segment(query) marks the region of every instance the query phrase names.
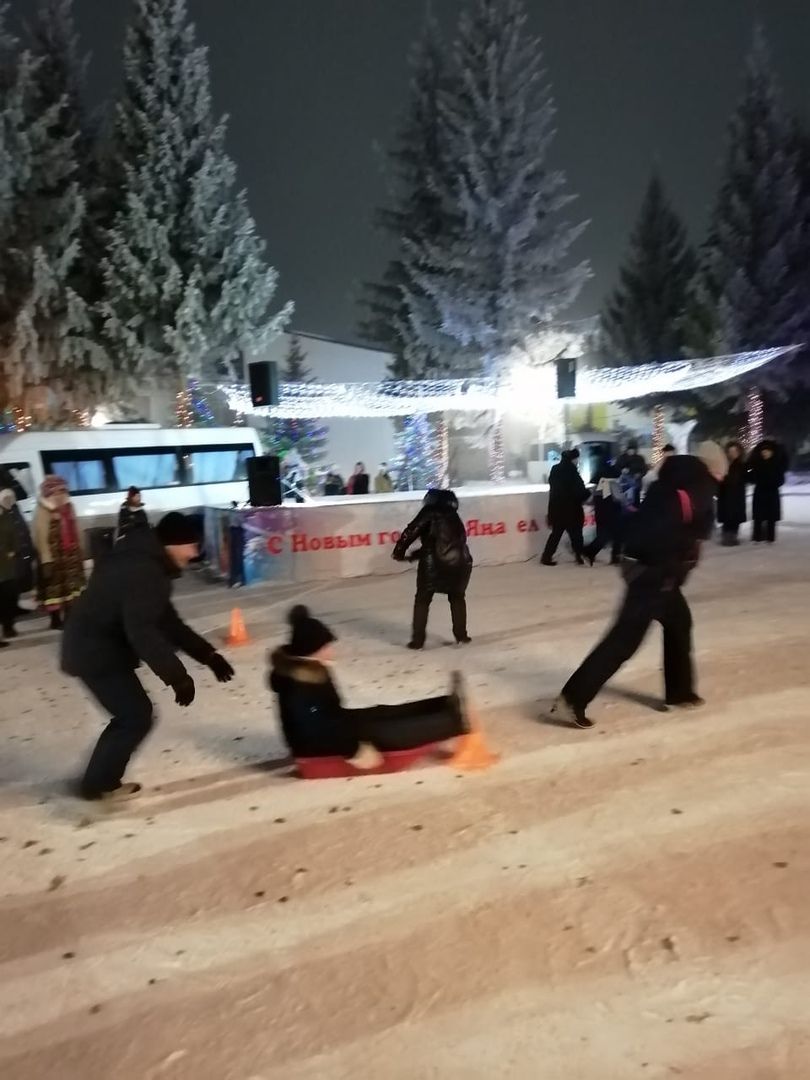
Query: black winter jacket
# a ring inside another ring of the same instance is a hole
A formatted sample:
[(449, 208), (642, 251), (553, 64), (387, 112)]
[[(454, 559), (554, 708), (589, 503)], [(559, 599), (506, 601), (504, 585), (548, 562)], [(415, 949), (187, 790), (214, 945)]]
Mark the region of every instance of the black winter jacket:
[(318, 661), (296, 657), (290, 654), (286, 647), (280, 647), (271, 656), (270, 688), (277, 696), (282, 732), (293, 757), (353, 757), (359, 749), (359, 741), (343, 708), (338, 690), (327, 667)]
[(467, 542), (466, 529), (458, 513), (458, 501), (454, 491), (433, 489), (426, 494), (423, 506), (415, 518), (407, 525), (394, 549), (393, 558), (403, 562), (409, 547), (421, 540), (421, 547), (416, 554), (418, 560), (417, 589), (441, 593), (464, 592), (469, 584), (473, 562)]
[[(753, 449), (749, 461), (749, 478), (754, 487), (752, 506), (752, 516), (754, 521), (781, 521), (781, 488), (785, 482), (785, 475), (788, 463), (784, 449), (778, 444), (770, 440), (765, 440)], [(772, 450), (772, 456), (766, 460), (761, 454), (764, 448)]]
[(583, 504), (589, 498), (589, 492), (573, 460), (565, 454), (561, 461), (552, 467), (549, 476), (548, 522), (553, 527), (562, 527), (582, 525), (584, 518)]
[(727, 527), (734, 527), (738, 526), (747, 520), (746, 497), (747, 475), (748, 471), (746, 463), (741, 457), (733, 461), (730, 461), (728, 471), (724, 479), (720, 482), (717, 500), (717, 519), (719, 523)]
[(62, 644), (62, 670), (71, 676), (88, 677), (135, 669), (142, 660), (166, 684), (175, 687), (187, 677), (186, 669), (175, 653), (182, 651), (201, 664), (207, 664), (217, 650), (182, 621), (171, 601), (173, 581), (179, 575), (153, 531), (147, 528), (136, 528), (123, 537), (114, 547), (110, 555), (97, 565), (84, 592), (74, 605), (65, 626)]
[(119, 511), (116, 539), (120, 539), (128, 532), (135, 528), (148, 526), (149, 522), (144, 507), (133, 507), (124, 502)]

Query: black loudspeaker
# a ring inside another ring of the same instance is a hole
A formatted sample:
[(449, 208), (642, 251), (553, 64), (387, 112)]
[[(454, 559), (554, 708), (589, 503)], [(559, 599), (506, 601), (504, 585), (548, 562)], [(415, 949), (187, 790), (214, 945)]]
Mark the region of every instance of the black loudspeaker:
[(279, 506), (282, 502), (282, 491), (280, 473), (280, 459), (275, 456), (255, 456), (247, 459), (247, 469), (250, 504), (254, 507)]
[(254, 407), (275, 406), (279, 404), (279, 387), (278, 368), (276, 362), (264, 361), (249, 364), (249, 371), (250, 386), (252, 403)]
[(556, 361), (557, 367), (557, 395), (558, 399), (563, 399), (574, 398), (576, 395), (576, 384), (577, 362), (575, 358), (560, 358)]

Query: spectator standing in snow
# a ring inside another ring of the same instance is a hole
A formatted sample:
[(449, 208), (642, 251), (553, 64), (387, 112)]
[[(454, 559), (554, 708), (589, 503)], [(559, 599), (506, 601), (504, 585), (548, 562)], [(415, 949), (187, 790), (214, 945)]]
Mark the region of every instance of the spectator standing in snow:
[(218, 650), (184, 623), (171, 602), (173, 582), (199, 553), (199, 535), (193, 520), (179, 513), (169, 513), (155, 528), (133, 528), (117, 543), (108, 557), (96, 566), (87, 588), (66, 623), (62, 649), (62, 668), (66, 674), (79, 678), (92, 696), (112, 717), (93, 750), (80, 786), (81, 796), (89, 800), (119, 801), (133, 797), (141, 790), (138, 783), (121, 783), (130, 758), (153, 727), (153, 706), (134, 670), (143, 662), (175, 693), (176, 704), (187, 708), (195, 699), (195, 683), (176, 654), (180, 650), (211, 670), (220, 682), (230, 682), (235, 672)]
[[(466, 593), (472, 571), (473, 561), (467, 542), (466, 529), (458, 513), (458, 501), (454, 491), (431, 488), (425, 495), (422, 507), (416, 517), (406, 526), (394, 548), (392, 557), (398, 561), (418, 561), (417, 584), (414, 604), (412, 634), (408, 649), (423, 649), (430, 606), (436, 593), (446, 594), (450, 605), (454, 637), (458, 644), (468, 644)], [(411, 555), (407, 555), (408, 549), (418, 541), (422, 546)]]
[(129, 488), (126, 498), (119, 511), (116, 539), (120, 539), (133, 528), (148, 526), (148, 519), (143, 504), (140, 490), (134, 486)]
[(549, 477), (548, 525), (551, 531), (540, 561), (544, 566), (556, 566), (554, 556), (564, 532), (568, 533), (577, 563), (584, 566), (583, 550), (584, 504), (589, 497), (589, 492), (579, 472), (577, 465), (580, 454), (578, 448), (568, 451), (564, 451), (560, 462), (552, 467)]
[(636, 508), (640, 504), (641, 496), (642, 482), (648, 471), (649, 467), (642, 455), (638, 452), (638, 444), (634, 441), (630, 441), (624, 453), (620, 455), (616, 462), (620, 475), (625, 473), (633, 480), (634, 500)]
[(675, 455), (662, 465), (658, 478), (632, 520), (626, 540), (622, 571), (626, 587), (623, 603), (610, 630), (563, 687), (551, 714), (584, 729), (593, 726), (586, 714), (587, 707), (609, 679), (637, 652), (653, 620), (661, 623), (664, 634), (664, 672), (666, 704), (675, 707), (696, 707), (703, 703), (695, 690), (692, 651), (692, 616), (681, 588), (699, 559), (701, 541), (710, 535), (714, 518), (713, 506), (716, 482), (704, 463), (696, 457)]
[(739, 546), (739, 527), (747, 520), (746, 497), (747, 491), (748, 469), (741, 444), (735, 440), (726, 445), (726, 453), (728, 461), (728, 471), (719, 486), (717, 500), (717, 519), (723, 529), (721, 543), (725, 546)]
[(290, 642), (272, 653), (269, 686), (276, 695), (283, 734), (291, 754), (296, 758), (343, 757), (359, 768), (373, 768), (382, 763), (382, 752), (413, 749), (432, 743), (445, 742), (469, 731), (466, 715), (468, 708), (462, 698), (460, 675), (454, 675), (450, 694), (396, 705), (378, 705), (367, 708), (349, 709), (344, 706), (329, 669), (334, 656), (335, 635), (324, 623), (313, 617), (304, 605), (292, 608), (288, 618), (291, 628)]
[(380, 470), (375, 478), (374, 485), (374, 490), (376, 494), (387, 493), (393, 492), (394, 488), (393, 481), (388, 470), (387, 463), (383, 462), (380, 467)]
[(767, 439), (759, 443), (751, 453), (748, 465), (750, 482), (754, 485), (752, 505), (753, 530), (752, 539), (757, 543), (764, 541), (772, 543), (776, 540), (776, 525), (781, 519), (781, 488), (784, 484), (787, 467), (787, 457), (783, 448), (773, 440)]
[(74, 601), (81, 595), (86, 583), (78, 524), (65, 481), (60, 476), (49, 474), (43, 481), (33, 521), (33, 536), (39, 568), (39, 601), (51, 617), (51, 629), (61, 629), (66, 615)]

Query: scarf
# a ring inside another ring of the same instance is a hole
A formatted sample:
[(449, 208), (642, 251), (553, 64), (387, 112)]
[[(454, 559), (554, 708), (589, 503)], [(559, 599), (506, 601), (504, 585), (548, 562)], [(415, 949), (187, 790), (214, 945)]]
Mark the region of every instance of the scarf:
[(71, 505), (67, 504), (58, 510), (59, 517), (60, 537), (60, 547), (64, 553), (70, 553), (75, 551), (79, 545), (78, 531), (75, 516)]

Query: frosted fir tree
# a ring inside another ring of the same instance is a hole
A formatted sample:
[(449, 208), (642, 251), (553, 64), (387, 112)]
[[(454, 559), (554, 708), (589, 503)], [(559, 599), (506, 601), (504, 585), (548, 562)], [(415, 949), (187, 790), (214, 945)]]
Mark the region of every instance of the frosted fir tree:
[[(810, 274), (810, 199), (802, 181), (800, 151), (792, 124), (784, 112), (763, 33), (758, 29), (747, 62), (742, 98), (731, 119), (723, 175), (689, 308), (690, 353), (729, 353), (807, 341), (810, 330)], [(783, 397), (792, 382), (803, 378), (807, 360), (800, 359), (769, 364), (755, 375), (760, 386), (772, 394)], [(731, 386), (741, 398), (748, 383), (735, 383)], [(702, 393), (707, 400), (715, 400), (719, 391)]]
[[(287, 418), (269, 421), (266, 431), (261, 435), (266, 451), (284, 458), (290, 451), (295, 450), (307, 465), (313, 466), (323, 461), (327, 449), (328, 428), (315, 419), (304, 418), (298, 419)], [(284, 383), (310, 383), (314, 381), (306, 364), (306, 356), (299, 337), (292, 336), (281, 374)]]
[[(441, 113), (441, 96), (451, 88), (447, 58), (436, 19), (428, 15), (421, 37), (410, 54), (411, 72), (408, 107), (386, 158), (389, 204), (377, 213), (377, 226), (394, 244), (394, 254), (379, 283), (366, 286), (363, 301), (366, 316), (361, 328), (366, 339), (394, 354), (391, 374), (396, 378), (429, 378), (451, 369), (460, 351), (459, 344), (436, 328), (432, 334), (417, 334), (410, 318), (409, 294), (430, 310), (432, 303), (414, 276), (409, 253), (412, 247), (441, 241), (455, 219), (455, 211), (449, 215), (440, 193), (443, 183), (450, 181), (450, 167), (447, 157)], [(439, 315), (434, 307), (429, 326), (438, 327)]]
[(292, 310), (290, 304), (278, 312), (271, 309), (278, 276), (266, 262), (264, 242), (259, 238), (244, 195), (236, 190), (236, 168), (225, 151), (225, 122), (213, 119), (207, 51), (196, 44), (194, 27), (188, 19), (185, 0), (136, 0), (124, 47), (124, 87), (117, 105), (112, 150), (111, 189), (120, 207), (110, 228), (101, 307), (107, 341), (124, 377), (183, 384), (189, 376), (219, 376), (248, 353), (259, 351), (282, 329)]
[(423, 490), (440, 484), (440, 457), (435, 426), (428, 415), (402, 417), (397, 423), (397, 428), (395, 437), (397, 454), (394, 464), (396, 473), (398, 490)]
[(637, 223), (631, 235), (629, 252), (619, 272), (619, 283), (607, 301), (601, 317), (601, 326), (606, 350), (612, 361), (618, 364), (639, 364), (677, 359), (681, 355), (684, 342), (683, 322), (690, 286), (695, 270), (695, 256), (689, 244), (685, 227), (668, 200), (659, 176), (654, 173), (646, 190)]
[(445, 160), (455, 163), (451, 177), (439, 176), (439, 195), (452, 227), (437, 240), (421, 240), (409, 244), (408, 271), (420, 288), (406, 290), (411, 322), (421, 342), (430, 347), (438, 331), (455, 339), (465, 350), (474, 349), (474, 362), (466, 354), (457, 374), (497, 373), (516, 355), (525, 356), (532, 336), (554, 321), (574, 300), (589, 274), (587, 264), (568, 265), (569, 251), (586, 226), (567, 223), (559, 214), (571, 202), (563, 172), (551, 167), (547, 159), (554, 132), (555, 108), (543, 68), (539, 40), (529, 34), (523, 0), (476, 0), (462, 17), (453, 53), (452, 87), (440, 96), (441, 137)]
[(48, 42), (35, 37), (35, 49), (21, 51), (14, 62), (5, 57), (3, 143), (7, 160), (7, 190), (0, 228), (4, 252), (0, 312), (3, 341), (3, 361), (7, 393), (18, 401), (35, 389), (44, 392), (37, 400), (41, 419), (53, 421), (59, 412), (85, 404), (103, 388), (105, 360), (93, 339), (88, 307), (78, 283), (85, 204), (80, 181), (78, 133), (68, 94), (69, 81), (80, 74), (70, 70), (72, 33), (68, 5), (61, 4), (48, 9), (54, 21)]

